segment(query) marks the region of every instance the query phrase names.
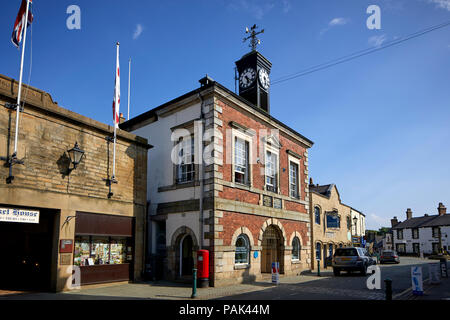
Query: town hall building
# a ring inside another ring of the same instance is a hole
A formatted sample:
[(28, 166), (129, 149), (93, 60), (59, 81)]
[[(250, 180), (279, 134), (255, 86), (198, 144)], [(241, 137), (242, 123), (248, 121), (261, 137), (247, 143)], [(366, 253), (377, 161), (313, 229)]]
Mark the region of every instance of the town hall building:
[(209, 283), (212, 287), (257, 280), (272, 272), (272, 263), (279, 263), (280, 275), (296, 275), (305, 270), (311, 270), (311, 225), (309, 213), (308, 160), (308, 151), (313, 145), (312, 141), (270, 115), (270, 75), (272, 63), (254, 48), (235, 63), (239, 74), (239, 95), (207, 76), (200, 80), (201, 87), (121, 124), (121, 129), (146, 138), (151, 138), (153, 148), (148, 161), (148, 190), (150, 226), (149, 248), (153, 272), (167, 279), (192, 279), (192, 270), (196, 263), (198, 250), (209, 250)]

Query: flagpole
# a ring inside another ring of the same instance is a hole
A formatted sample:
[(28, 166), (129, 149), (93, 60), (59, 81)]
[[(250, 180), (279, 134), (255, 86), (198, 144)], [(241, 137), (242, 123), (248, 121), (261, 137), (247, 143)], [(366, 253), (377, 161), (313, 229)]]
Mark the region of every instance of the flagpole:
[(15, 134), (14, 153), (12, 157), (12, 158), (16, 158), (17, 156), (17, 152), (18, 138), (19, 118), (20, 112), (21, 94), (22, 90), (23, 72), (24, 59), (26, 40), (28, 21), (29, 8), (30, 0), (27, 0), (27, 3), (25, 17), (25, 24), (23, 27), (24, 36), (23, 40), (22, 53), (21, 59), (20, 74), (19, 80), (18, 95), (17, 99), (16, 120)]
[(129, 60), (129, 71), (128, 88), (128, 116), (127, 120), (130, 120), (130, 91), (131, 75), (131, 57)]
[(116, 74), (116, 81), (115, 100), (114, 121), (114, 141), (113, 162), (113, 173), (112, 178), (113, 182), (115, 180), (116, 160), (116, 148), (117, 134), (117, 130), (118, 122), (120, 119), (118, 120), (118, 109), (120, 106), (120, 92), (117, 92), (117, 81), (120, 81), (120, 72), (118, 76), (119, 64), (119, 48), (120, 44), (118, 41), (116, 45), (117, 47), (117, 51)]

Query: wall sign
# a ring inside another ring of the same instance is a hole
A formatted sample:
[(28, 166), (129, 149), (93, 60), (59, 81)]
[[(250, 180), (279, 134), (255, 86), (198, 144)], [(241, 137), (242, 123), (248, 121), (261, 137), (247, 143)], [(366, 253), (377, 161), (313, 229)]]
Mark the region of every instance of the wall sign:
[(270, 196), (268, 196), (264, 195), (263, 198), (263, 205), (267, 207), (272, 207), (273, 205), (273, 198)]
[(282, 209), (282, 199), (274, 198), (273, 201), (273, 207), (277, 209)]
[(22, 223), (39, 224), (39, 221), (40, 211), (30, 210), (18, 209), (4, 208), (0, 208), (0, 222), (18, 223)]
[(73, 240), (60, 240), (60, 253), (72, 253), (73, 251)]

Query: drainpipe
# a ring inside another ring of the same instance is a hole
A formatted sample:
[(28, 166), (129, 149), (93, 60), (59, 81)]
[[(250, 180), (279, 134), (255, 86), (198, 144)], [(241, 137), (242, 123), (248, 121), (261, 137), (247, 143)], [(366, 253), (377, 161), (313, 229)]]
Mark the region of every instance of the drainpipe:
[(201, 149), (199, 168), (199, 177), (200, 187), (199, 204), (200, 224), (199, 228), (200, 236), (199, 242), (200, 250), (204, 249), (203, 248), (204, 240), (204, 215), (203, 211), (204, 189), (204, 163), (203, 154), (204, 150), (203, 141), (203, 136), (205, 128), (205, 117), (203, 109), (204, 100), (200, 92), (199, 94), (199, 98), (201, 102), (200, 108), (201, 108), (200, 112), (201, 128), (202, 128), (201, 133), (202, 135), (198, 141), (199, 145), (201, 146), (200, 151)]

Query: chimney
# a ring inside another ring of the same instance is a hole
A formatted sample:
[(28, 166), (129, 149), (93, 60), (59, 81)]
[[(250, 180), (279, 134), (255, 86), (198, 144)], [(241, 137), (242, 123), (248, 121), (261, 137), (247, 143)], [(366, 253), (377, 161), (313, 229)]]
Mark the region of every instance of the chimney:
[(124, 113), (120, 113), (119, 120), (119, 124), (121, 124), (125, 122), (126, 120), (123, 114)]
[(391, 219), (391, 224), (392, 228), (396, 226), (398, 224), (399, 224), (397, 217), (393, 217), (395, 218)]
[(310, 178), (310, 185), (314, 186), (312, 185), (314, 185), (313, 182), (313, 178)]
[(413, 219), (412, 218), (412, 214), (413, 214), (411, 209), (409, 207), (406, 212), (407, 220)]
[(438, 210), (439, 216), (443, 216), (447, 214), (446, 211), (446, 207), (442, 204), (444, 203), (439, 203)]

